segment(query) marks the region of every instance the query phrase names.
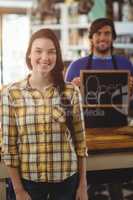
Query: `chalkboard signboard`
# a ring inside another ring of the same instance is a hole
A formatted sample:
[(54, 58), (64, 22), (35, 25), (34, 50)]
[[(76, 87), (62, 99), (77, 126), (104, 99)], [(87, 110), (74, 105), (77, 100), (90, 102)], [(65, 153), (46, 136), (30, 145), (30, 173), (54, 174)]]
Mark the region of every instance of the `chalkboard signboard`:
[(127, 70), (109, 70), (105, 71), (101, 70), (82, 70), (80, 75), (81, 77), (81, 91), (83, 99), (84, 115), (85, 117), (86, 127), (108, 127), (126, 125), (127, 123), (128, 108), (129, 100), (129, 88), (128, 84), (129, 76), (129, 71)]

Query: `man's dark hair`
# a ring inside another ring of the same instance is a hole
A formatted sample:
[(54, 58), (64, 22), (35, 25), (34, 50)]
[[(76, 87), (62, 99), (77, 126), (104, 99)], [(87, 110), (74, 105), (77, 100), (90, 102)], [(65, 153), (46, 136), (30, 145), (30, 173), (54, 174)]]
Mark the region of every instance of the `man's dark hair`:
[(98, 30), (104, 26), (110, 26), (112, 29), (112, 34), (114, 41), (116, 39), (117, 35), (116, 33), (114, 24), (112, 20), (107, 18), (99, 18), (94, 21), (92, 23), (90, 27), (89, 34), (89, 38), (92, 38), (93, 34), (97, 32)]

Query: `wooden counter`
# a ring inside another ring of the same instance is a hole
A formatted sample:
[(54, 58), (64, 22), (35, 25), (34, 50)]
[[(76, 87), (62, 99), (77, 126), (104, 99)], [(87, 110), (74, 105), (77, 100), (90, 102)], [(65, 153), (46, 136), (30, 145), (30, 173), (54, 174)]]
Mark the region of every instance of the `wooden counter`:
[(133, 127), (126, 126), (124, 127), (103, 128), (88, 128), (86, 131), (86, 138), (88, 149), (89, 151), (106, 150), (112, 150), (116, 149), (119, 150), (133, 148)]
[[(87, 171), (91, 171), (108, 170), (124, 168), (132, 168), (133, 166), (132, 157), (133, 159), (133, 127), (126, 126), (126, 127), (101, 128), (88, 128), (86, 131), (86, 137), (88, 149), (87, 167)], [(0, 163), (0, 200), (6, 200), (6, 181), (5, 181), (8, 176), (6, 168), (3, 163)], [(109, 151), (116, 150), (118, 151), (112, 152), (108, 152), (109, 149)], [(129, 148), (130, 150), (126, 152)]]
[(133, 164), (132, 160), (133, 156), (133, 127), (125, 126), (127, 127), (123, 127), (103, 128), (88, 128), (86, 131), (86, 138), (88, 150), (87, 167), (87, 171), (100, 170), (120, 169), (121, 168), (133, 168)]

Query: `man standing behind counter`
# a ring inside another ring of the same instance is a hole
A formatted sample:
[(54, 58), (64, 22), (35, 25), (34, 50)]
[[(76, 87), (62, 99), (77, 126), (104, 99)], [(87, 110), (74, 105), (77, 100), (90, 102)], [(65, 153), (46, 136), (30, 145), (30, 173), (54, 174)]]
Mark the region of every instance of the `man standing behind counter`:
[(113, 52), (113, 43), (117, 36), (116, 33), (115, 27), (113, 21), (107, 18), (99, 18), (92, 22), (92, 23), (90, 27), (89, 37), (91, 45), (91, 54), (88, 56), (80, 58), (70, 64), (66, 72), (65, 79), (66, 81), (71, 82), (72, 82), (78, 86), (80, 86), (80, 70), (91, 70), (89, 69), (98, 70), (108, 70), (112, 69), (129, 70), (131, 74), (130, 79), (129, 85), (130, 87), (130, 91), (132, 91), (133, 85), (133, 66), (132, 64), (126, 57), (122, 56), (114, 55)]
[[(80, 70), (112, 70), (110, 69), (117, 70), (129, 70), (131, 75), (130, 76), (129, 87), (130, 85), (130, 94), (133, 94), (133, 66), (132, 64), (126, 57), (122, 56), (115, 55), (113, 52), (113, 44), (117, 36), (115, 28), (113, 21), (107, 18), (98, 18), (91, 24), (89, 32), (89, 38), (91, 46), (91, 51), (90, 55), (80, 58), (75, 61), (73, 61), (68, 67), (65, 76), (65, 81), (72, 82), (78, 86), (80, 86)], [(110, 199), (114, 199), (114, 195), (116, 197), (115, 199), (118, 199), (121, 195), (120, 191), (116, 192), (116, 189), (114, 191), (109, 189)], [(94, 193), (95, 189), (98, 190), (95, 188), (95, 184), (92, 184), (90, 188), (90, 198), (91, 196), (91, 191), (92, 193), (92, 199), (94, 198), (95, 199), (96, 197)], [(117, 189), (117, 185), (119, 185), (119, 181), (112, 187)], [(98, 184), (97, 187), (99, 189)], [(108, 184), (108, 188), (110, 187)], [(111, 190), (112, 194), (110, 194)]]

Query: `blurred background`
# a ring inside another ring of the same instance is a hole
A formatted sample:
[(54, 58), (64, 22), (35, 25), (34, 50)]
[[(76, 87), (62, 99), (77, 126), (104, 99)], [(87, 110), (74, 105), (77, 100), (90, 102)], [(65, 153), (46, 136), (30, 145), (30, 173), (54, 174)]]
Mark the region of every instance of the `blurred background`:
[(60, 41), (64, 62), (67, 68), (68, 63), (77, 58), (89, 54), (89, 49), (88, 32), (89, 24), (95, 19), (101, 17), (108, 17), (114, 20), (118, 36), (115, 42), (115, 51), (120, 54), (126, 54), (133, 63), (133, 0), (0, 0), (0, 85), (7, 84), (15, 80), (20, 79), (24, 77), (28, 71), (25, 62), (25, 53), (30, 35), (35, 31), (41, 28), (45, 28), (45, 27), (53, 29), (56, 33)]

